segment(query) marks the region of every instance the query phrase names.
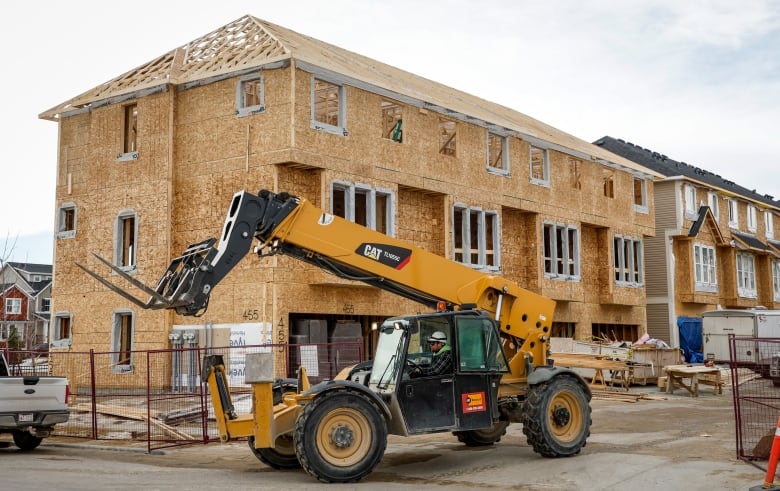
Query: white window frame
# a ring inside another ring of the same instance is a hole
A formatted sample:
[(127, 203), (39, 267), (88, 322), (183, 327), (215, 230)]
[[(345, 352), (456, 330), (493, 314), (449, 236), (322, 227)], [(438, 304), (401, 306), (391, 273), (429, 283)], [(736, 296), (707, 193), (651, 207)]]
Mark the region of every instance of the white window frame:
[(771, 262), (771, 266), (773, 289), (773, 298), (775, 302), (780, 302), (780, 259), (773, 259)]
[[(78, 211), (75, 203), (68, 202), (60, 204), (57, 215), (57, 238), (62, 239), (75, 237), (77, 228)], [(67, 228), (67, 220), (68, 213), (73, 213), (72, 228)]]
[[(312, 129), (323, 131), (342, 136), (348, 136), (346, 114), (346, 91), (343, 85), (323, 77), (312, 75), (311, 79), (310, 102), (310, 125)], [(337, 124), (333, 125), (316, 119), (316, 85), (318, 81), (333, 86), (337, 88), (337, 101), (338, 105), (337, 112)]]
[(614, 271), (613, 278), (616, 285), (628, 287), (642, 287), (644, 284), (643, 243), (641, 239), (617, 234), (613, 236), (613, 265)]
[[(73, 332), (73, 318), (72, 314), (66, 311), (61, 312), (57, 312), (54, 317), (54, 320), (51, 324), (51, 345), (54, 347), (66, 347), (71, 345)], [(67, 319), (68, 325), (68, 333), (67, 337), (62, 337), (62, 328), (61, 323), (63, 319)]]
[(716, 252), (714, 247), (710, 245), (696, 243), (693, 245), (695, 290), (707, 292), (715, 292), (718, 290), (716, 260)]
[(734, 228), (739, 228), (738, 206), (738, 202), (734, 199), (727, 199), (729, 216), (728, 214), (728, 223), (729, 227)]
[(580, 268), (580, 236), (578, 227), (546, 221), (543, 223), (542, 238), (542, 255), (544, 276), (548, 278), (571, 281), (579, 281), (581, 277)]
[[(633, 176), (633, 184), (632, 191), (634, 194), (633, 198), (634, 202), (634, 211), (642, 213), (648, 213), (649, 209), (648, 207), (647, 186), (647, 180), (641, 177)], [(640, 197), (641, 204), (636, 202), (636, 189), (637, 183), (639, 183), (641, 196)]]
[[(509, 137), (488, 130), (486, 138), (486, 168), (488, 172), (506, 176), (509, 176)], [(498, 156), (492, 155), (491, 150), (492, 146), (490, 141), (494, 141), (494, 146), (500, 147), (500, 155)], [(498, 161), (498, 165), (493, 164)], [(497, 145), (495, 142), (497, 139)]]
[(51, 298), (49, 297), (45, 297), (41, 299), (41, 312), (50, 312), (51, 306)]
[(747, 227), (748, 231), (755, 233), (757, 229), (757, 210), (755, 206), (751, 204), (748, 204), (746, 209), (747, 223)]
[(769, 210), (765, 210), (764, 213), (765, 228), (765, 232), (766, 238), (770, 239), (774, 239), (774, 221), (773, 217), (775, 215)]
[[(381, 188), (374, 188), (369, 185), (338, 180), (333, 180), (331, 184), (330, 212), (335, 215), (335, 189), (343, 191), (345, 201), (343, 203), (345, 214), (344, 218), (349, 221), (363, 225), (372, 230), (377, 230), (377, 197), (384, 197), (386, 201), (386, 207), (384, 219), (387, 231), (378, 230), (386, 235), (395, 237), (395, 217), (396, 199), (393, 190)], [(355, 222), (356, 201), (360, 197), (366, 197), (366, 223)]]
[(708, 194), (708, 204), (712, 212), (717, 221), (719, 218), (719, 197), (716, 192), (710, 191)]
[[(137, 258), (139, 221), (137, 213), (132, 210), (124, 210), (117, 215), (115, 220), (114, 235), (114, 249), (115, 257), (114, 264), (125, 271), (135, 271), (137, 264)], [(124, 221), (130, 218), (134, 219), (133, 242), (130, 248), (127, 252), (129, 256), (127, 264), (123, 264), (124, 250)]]
[(757, 298), (757, 293), (755, 275), (755, 257), (752, 253), (736, 252), (736, 266), (738, 290), (738, 296), (745, 298)]
[(6, 298), (5, 301), (4, 312), (8, 315), (21, 315), (22, 298)]
[[(550, 183), (550, 172), (549, 149), (534, 145), (530, 145), (529, 150), (529, 169), (530, 183), (532, 184), (549, 187)], [(542, 153), (542, 171), (543, 175), (541, 179), (533, 177), (533, 163), (535, 150)]]
[[(253, 73), (240, 78), (236, 86), (235, 102), (236, 106), (236, 116), (242, 117), (265, 112), (266, 109), (264, 97), (264, 78), (262, 73)], [(256, 87), (256, 96), (259, 102), (256, 104), (247, 105), (247, 92), (250, 87)]]
[[(451, 236), (452, 250), (452, 260), (479, 270), (495, 272), (500, 270), (500, 242), (498, 213), (493, 210), (484, 210), (479, 207), (470, 207), (462, 203), (456, 203), (452, 209), (452, 232)], [(472, 225), (477, 226), (477, 244), (471, 244), (472, 232)], [(490, 231), (490, 241), (486, 238)], [(472, 261), (475, 254), (477, 261)], [(460, 227), (456, 226), (459, 220)]]
[(695, 219), (696, 217), (697, 206), (696, 205), (696, 190), (694, 186), (690, 184), (684, 184), (683, 188), (684, 194), (684, 206), (685, 214), (686, 218), (691, 219)]
[[(135, 316), (133, 311), (126, 309), (118, 309), (113, 312), (111, 339), (111, 364), (113, 373), (130, 373), (133, 369), (133, 349), (135, 341)], [(123, 352), (122, 347), (122, 329), (123, 327), (122, 320), (124, 316), (129, 316), (130, 322), (130, 346), (126, 349), (130, 354), (129, 360), (119, 359)]]

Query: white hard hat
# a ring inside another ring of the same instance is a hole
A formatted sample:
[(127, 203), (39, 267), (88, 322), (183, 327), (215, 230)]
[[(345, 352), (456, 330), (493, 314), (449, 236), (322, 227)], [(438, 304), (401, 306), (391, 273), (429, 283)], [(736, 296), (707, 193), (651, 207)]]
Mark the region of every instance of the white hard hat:
[(431, 343), (435, 342), (438, 343), (446, 343), (447, 339), (447, 338), (446, 334), (440, 331), (436, 331), (428, 338), (428, 342)]

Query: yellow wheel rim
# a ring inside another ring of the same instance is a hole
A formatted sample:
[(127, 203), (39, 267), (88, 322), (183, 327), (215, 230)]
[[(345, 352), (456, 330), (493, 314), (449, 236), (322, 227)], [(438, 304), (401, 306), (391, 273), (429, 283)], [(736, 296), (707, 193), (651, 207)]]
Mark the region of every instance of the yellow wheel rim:
[(317, 429), (316, 445), (320, 455), (329, 465), (344, 467), (355, 465), (364, 459), (371, 446), (372, 432), (368, 421), (362, 413), (354, 409), (348, 408), (339, 408), (331, 411), (323, 417)]
[(551, 401), (548, 411), (548, 425), (552, 434), (561, 441), (569, 442), (575, 440), (581, 433), (583, 426), (582, 416), (576, 395), (573, 392), (563, 391), (554, 396)]

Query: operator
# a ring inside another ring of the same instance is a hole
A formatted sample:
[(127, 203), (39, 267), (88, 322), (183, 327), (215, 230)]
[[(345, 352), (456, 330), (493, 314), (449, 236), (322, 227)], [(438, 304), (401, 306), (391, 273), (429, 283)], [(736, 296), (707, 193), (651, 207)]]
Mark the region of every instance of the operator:
[(447, 338), (446, 334), (440, 331), (436, 331), (427, 340), (434, 354), (431, 364), (426, 367), (418, 367), (411, 373), (411, 377), (428, 376), (452, 373), (452, 348), (447, 342)]

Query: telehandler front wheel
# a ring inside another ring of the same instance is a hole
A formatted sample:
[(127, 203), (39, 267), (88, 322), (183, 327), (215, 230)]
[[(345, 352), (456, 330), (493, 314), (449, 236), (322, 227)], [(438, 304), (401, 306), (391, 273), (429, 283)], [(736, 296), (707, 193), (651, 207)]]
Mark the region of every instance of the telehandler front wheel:
[(365, 395), (358, 392), (349, 391), (327, 392), (306, 405), (297, 418), (295, 434), (295, 446), (298, 459), (306, 472), (321, 481), (340, 483), (356, 482), (371, 473), (383, 456), (387, 442), (387, 429), (386, 422), (380, 408)]
[(262, 462), (275, 469), (299, 469), (301, 465), (296, 455), (294, 443), (292, 435), (286, 434), (278, 437), (275, 443), (275, 448), (255, 448), (254, 443), (254, 436), (248, 436), (248, 444), (254, 455)]
[(534, 451), (545, 457), (565, 457), (578, 454), (585, 445), (590, 432), (591, 420), (590, 395), (574, 375), (563, 374), (530, 388), (526, 401), (523, 431)]

